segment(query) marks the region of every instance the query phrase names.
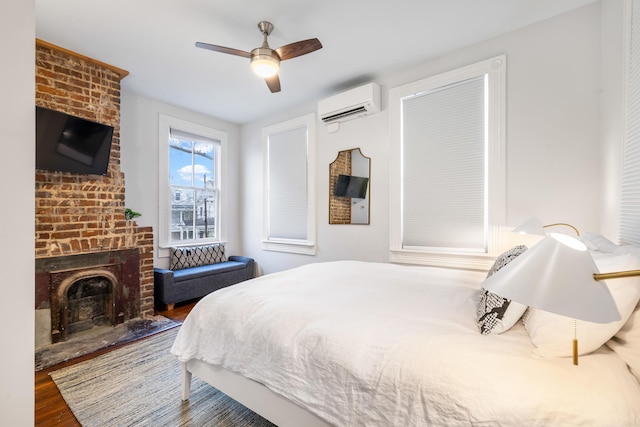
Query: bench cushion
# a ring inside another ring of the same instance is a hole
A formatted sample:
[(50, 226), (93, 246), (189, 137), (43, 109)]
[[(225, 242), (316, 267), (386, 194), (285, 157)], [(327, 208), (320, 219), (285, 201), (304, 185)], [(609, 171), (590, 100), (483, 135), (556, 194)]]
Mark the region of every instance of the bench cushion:
[(233, 261), (226, 261), (226, 262), (194, 267), (187, 269), (178, 270), (174, 271), (174, 280), (177, 285), (182, 281), (207, 277), (217, 273), (222, 273), (242, 269), (246, 267), (245, 263)]

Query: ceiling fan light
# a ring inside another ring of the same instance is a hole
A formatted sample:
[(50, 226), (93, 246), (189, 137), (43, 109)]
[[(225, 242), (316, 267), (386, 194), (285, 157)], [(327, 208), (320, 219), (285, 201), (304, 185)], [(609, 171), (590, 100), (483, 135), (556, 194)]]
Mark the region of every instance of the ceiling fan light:
[(271, 77), (277, 74), (279, 70), (279, 65), (280, 61), (276, 58), (270, 55), (257, 54), (252, 56), (251, 63), (252, 70), (261, 77), (266, 78)]

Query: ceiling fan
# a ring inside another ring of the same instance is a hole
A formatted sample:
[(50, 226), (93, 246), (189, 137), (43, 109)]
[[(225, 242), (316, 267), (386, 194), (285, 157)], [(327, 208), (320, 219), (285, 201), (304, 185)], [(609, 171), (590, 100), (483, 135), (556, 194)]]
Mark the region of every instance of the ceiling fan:
[(274, 27), (270, 22), (262, 21), (257, 24), (264, 37), (262, 46), (254, 49), (249, 52), (231, 48), (200, 42), (196, 42), (196, 47), (233, 55), (249, 58), (251, 59), (251, 66), (254, 72), (264, 78), (267, 85), (272, 93), (279, 92), (281, 89), (278, 73), (280, 62), (306, 54), (322, 48), (320, 41), (316, 38), (304, 40), (285, 45), (275, 49), (271, 49), (268, 44), (267, 38), (271, 33)]

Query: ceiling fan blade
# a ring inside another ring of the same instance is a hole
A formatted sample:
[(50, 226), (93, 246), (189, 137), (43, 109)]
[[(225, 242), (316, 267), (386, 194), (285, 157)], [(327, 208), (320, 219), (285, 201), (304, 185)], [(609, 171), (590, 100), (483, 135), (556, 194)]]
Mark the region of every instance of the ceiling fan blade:
[(267, 85), (272, 93), (280, 92), (281, 88), (280, 82), (278, 74), (275, 74), (275, 75), (271, 77), (265, 78), (265, 81)]
[(251, 58), (251, 54), (248, 52), (236, 49), (221, 46), (205, 43), (200, 42), (196, 42), (196, 47), (197, 47), (214, 51), (234, 55), (249, 58)]
[(323, 47), (320, 42), (317, 38), (313, 38), (293, 43), (280, 47), (275, 50), (278, 54), (282, 60), (286, 60), (310, 53)]

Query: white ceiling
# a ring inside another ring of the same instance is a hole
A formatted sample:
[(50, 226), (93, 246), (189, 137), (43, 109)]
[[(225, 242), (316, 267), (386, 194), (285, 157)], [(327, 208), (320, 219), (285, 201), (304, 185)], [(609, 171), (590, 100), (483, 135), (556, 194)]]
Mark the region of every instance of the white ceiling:
[[(131, 72), (122, 82), (122, 89), (240, 124), (313, 100), (370, 80), (384, 73), (419, 63), (442, 54), (591, 3), (596, 0), (400, 0), (395, 2), (379, 0), (323, 0), (310, 2), (299, 0), (36, 0), (36, 34), (38, 38)], [(272, 48), (316, 36), (324, 46), (320, 50), (282, 63), (280, 73), (282, 92), (271, 94), (263, 80), (251, 73), (248, 59), (195, 48), (195, 42), (200, 41), (249, 51), (263, 43), (257, 23), (263, 19), (272, 22), (275, 28), (268, 41)]]

